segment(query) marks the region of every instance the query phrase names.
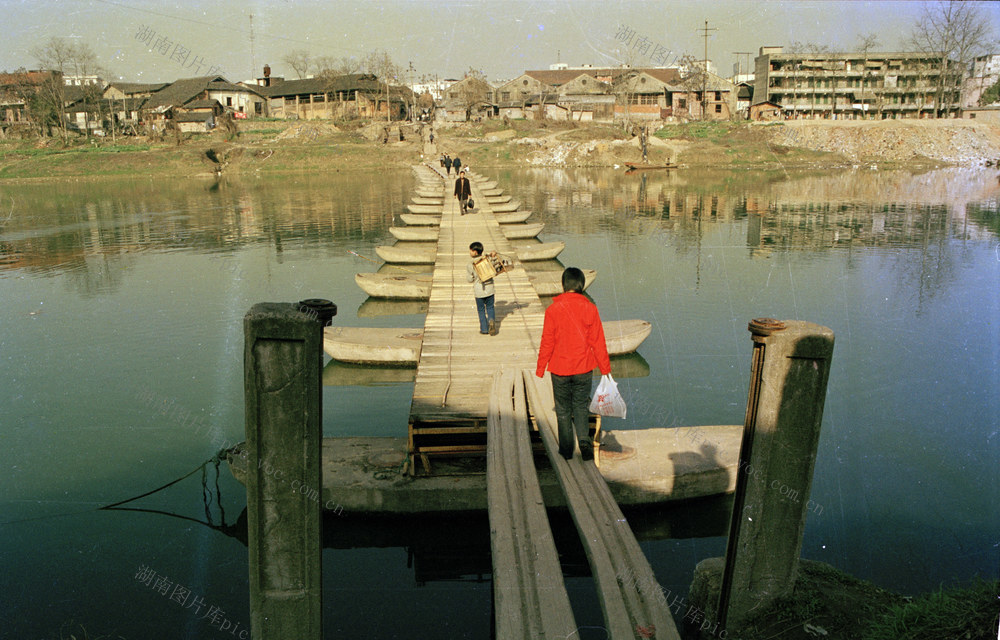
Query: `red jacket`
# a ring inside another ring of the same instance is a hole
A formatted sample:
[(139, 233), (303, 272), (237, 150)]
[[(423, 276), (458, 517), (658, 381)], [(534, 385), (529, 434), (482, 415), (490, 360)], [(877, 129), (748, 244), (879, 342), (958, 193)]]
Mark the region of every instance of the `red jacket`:
[(609, 374), (611, 370), (603, 328), (597, 307), (581, 293), (567, 292), (556, 297), (545, 312), (543, 329), (535, 375), (542, 377), (547, 367), (552, 374), (565, 376), (586, 373), (598, 367), (602, 374)]

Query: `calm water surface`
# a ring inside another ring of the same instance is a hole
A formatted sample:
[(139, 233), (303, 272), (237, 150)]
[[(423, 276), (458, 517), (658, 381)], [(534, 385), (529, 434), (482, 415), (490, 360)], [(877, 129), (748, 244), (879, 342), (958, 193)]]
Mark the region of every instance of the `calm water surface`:
[[(0, 636), (9, 638), (110, 637), (236, 638), (249, 624), (244, 491), (225, 468), (198, 469), (224, 442), (243, 439), (242, 317), (255, 302), (325, 297), (338, 303), (337, 325), (422, 326), (418, 305), (367, 304), (352, 274), (378, 269), (374, 246), (393, 242), (388, 229), (413, 192), (413, 174), (403, 171), (240, 180), (63, 182), (0, 187), (0, 594)], [(949, 170), (923, 174), (859, 171), (797, 175), (742, 172), (626, 175), (610, 171), (536, 169), (498, 172), (497, 178), (547, 225), (541, 239), (567, 241), (560, 263), (599, 270), (590, 292), (606, 319), (645, 318), (655, 329), (619, 383), (635, 408), (612, 428), (742, 423), (751, 349), (746, 323), (762, 315), (829, 325), (837, 335), (803, 554), (907, 594), (996, 575), (998, 563), (1000, 425), (1000, 220), (996, 171)], [(325, 523), (324, 580), (325, 627), (330, 638), (489, 638), (491, 614), (488, 525), (483, 517), (380, 519), (345, 512)], [(630, 516), (663, 587), (684, 594), (697, 560), (723, 553), (728, 502), (724, 498)], [(404, 436), (412, 382), (357, 385), (363, 372), (333, 365), (324, 378), (324, 434)], [(555, 529), (579, 624), (597, 627), (600, 615), (571, 525), (557, 518)], [(111, 511), (97, 509), (159, 487), (194, 470), (194, 474), (156, 494)], [(581, 637), (606, 637), (595, 627)]]

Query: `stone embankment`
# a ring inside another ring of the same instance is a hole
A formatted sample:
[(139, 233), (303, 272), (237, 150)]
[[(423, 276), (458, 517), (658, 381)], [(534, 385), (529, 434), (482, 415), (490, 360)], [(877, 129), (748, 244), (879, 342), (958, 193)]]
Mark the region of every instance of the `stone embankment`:
[(777, 124), (757, 125), (766, 129), (771, 144), (835, 153), (855, 162), (887, 162), (930, 161), (967, 165), (980, 165), (987, 161), (1000, 160), (1000, 127), (964, 120), (887, 120), (878, 122), (852, 121), (790, 121)]

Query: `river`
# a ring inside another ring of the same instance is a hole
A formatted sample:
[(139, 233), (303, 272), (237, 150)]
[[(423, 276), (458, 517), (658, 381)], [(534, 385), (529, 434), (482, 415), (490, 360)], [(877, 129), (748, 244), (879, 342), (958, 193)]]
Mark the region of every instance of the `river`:
[[(329, 298), (340, 307), (334, 323), (347, 326), (422, 326), (411, 305), (375, 311), (352, 281), (354, 272), (376, 270), (374, 246), (393, 242), (388, 230), (413, 193), (414, 177), (409, 170), (196, 181), (148, 179), (46, 182), (0, 186), (0, 594), (0, 636), (7, 638), (177, 638), (250, 637), (244, 491), (224, 466), (199, 468), (225, 442), (243, 439), (242, 317), (255, 302)], [(605, 319), (644, 318), (655, 325), (632, 376), (619, 380), (624, 395), (643, 407), (610, 428), (742, 423), (752, 349), (746, 322), (755, 317), (808, 320), (834, 329), (836, 341), (802, 554), (908, 595), (997, 575), (1000, 520), (1000, 190), (995, 170), (949, 169), (914, 175), (904, 171), (770, 172), (679, 172), (624, 175), (620, 171), (539, 169), (489, 171), (545, 225), (541, 239), (566, 241), (561, 263), (599, 271), (589, 291)], [(324, 623), (328, 638), (490, 638), (489, 526), (482, 517), (381, 519), (345, 511), (325, 522)], [(728, 500), (716, 499), (630, 515), (658, 578), (673, 594), (684, 594), (699, 559), (724, 553)], [(324, 386), (324, 435), (405, 435), (412, 382)], [(565, 574), (584, 637), (602, 638), (600, 615), (570, 523), (555, 520)], [(180, 483), (112, 510), (98, 509), (160, 487), (195, 470)], [(354, 373), (337, 371), (340, 384)]]

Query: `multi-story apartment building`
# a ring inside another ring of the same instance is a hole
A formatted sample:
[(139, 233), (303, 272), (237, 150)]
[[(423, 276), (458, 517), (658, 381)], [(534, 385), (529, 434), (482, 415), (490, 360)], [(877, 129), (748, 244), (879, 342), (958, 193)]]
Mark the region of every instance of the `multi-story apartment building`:
[(963, 70), (954, 62), (934, 54), (904, 52), (878, 53), (785, 53), (782, 47), (761, 47), (755, 62), (755, 78), (753, 104), (771, 102), (780, 105), (788, 118), (874, 118), (878, 119), (899, 118), (954, 117), (959, 107), (959, 97)]

